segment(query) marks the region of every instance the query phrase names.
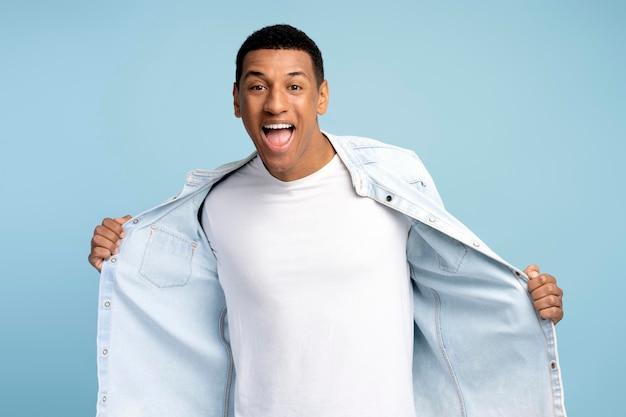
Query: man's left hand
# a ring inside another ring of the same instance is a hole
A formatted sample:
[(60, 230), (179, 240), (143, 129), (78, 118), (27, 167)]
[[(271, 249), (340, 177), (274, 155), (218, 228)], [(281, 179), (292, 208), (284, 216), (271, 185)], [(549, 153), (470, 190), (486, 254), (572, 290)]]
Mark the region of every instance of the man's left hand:
[(546, 319), (551, 319), (555, 325), (563, 318), (563, 305), (562, 301), (563, 293), (562, 289), (557, 286), (556, 280), (552, 275), (544, 273), (540, 273), (540, 268), (536, 265), (532, 264), (524, 269), (524, 272), (530, 279), (528, 287), (534, 301), (534, 308), (538, 311), (541, 318)]

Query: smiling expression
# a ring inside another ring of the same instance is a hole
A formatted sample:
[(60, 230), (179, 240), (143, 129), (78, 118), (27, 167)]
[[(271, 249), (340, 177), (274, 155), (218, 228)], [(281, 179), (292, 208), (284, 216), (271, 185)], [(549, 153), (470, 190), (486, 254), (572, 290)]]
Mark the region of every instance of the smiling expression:
[(241, 78), (233, 90), (235, 116), (241, 119), (261, 158), (269, 172), (275, 177), (283, 181), (292, 181), (310, 175), (323, 167), (334, 156), (334, 150), (319, 128), (317, 116), (325, 113), (328, 103), (328, 87), (325, 79), (318, 85), (314, 72), (312, 61), (308, 53), (298, 50), (272, 49), (261, 49), (248, 52), (243, 61)]

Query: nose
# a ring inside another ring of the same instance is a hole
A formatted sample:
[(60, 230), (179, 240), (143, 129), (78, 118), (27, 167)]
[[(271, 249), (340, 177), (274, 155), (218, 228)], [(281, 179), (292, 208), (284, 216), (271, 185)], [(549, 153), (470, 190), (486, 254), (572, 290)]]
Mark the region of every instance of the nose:
[(267, 93), (264, 105), (264, 110), (269, 113), (274, 114), (279, 114), (288, 110), (288, 100), (287, 96), (284, 91), (279, 90), (281, 89), (272, 88)]

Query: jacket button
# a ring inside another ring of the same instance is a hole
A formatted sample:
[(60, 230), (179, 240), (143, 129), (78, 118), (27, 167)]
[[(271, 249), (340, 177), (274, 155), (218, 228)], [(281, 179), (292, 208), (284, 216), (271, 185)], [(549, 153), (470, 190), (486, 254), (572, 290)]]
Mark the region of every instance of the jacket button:
[(388, 202), (391, 202), (392, 200), (392, 198), (389, 194), (386, 198), (387, 203)]

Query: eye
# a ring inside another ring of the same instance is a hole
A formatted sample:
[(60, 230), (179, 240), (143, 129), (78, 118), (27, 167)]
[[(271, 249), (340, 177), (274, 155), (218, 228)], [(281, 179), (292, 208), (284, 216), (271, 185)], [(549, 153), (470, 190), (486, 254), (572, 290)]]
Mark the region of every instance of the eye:
[(264, 89), (265, 87), (261, 85), (254, 85), (250, 87), (250, 90), (256, 91), (260, 91)]
[(297, 91), (302, 89), (302, 87), (298, 85), (292, 85), (288, 87), (288, 89), (293, 91)]

